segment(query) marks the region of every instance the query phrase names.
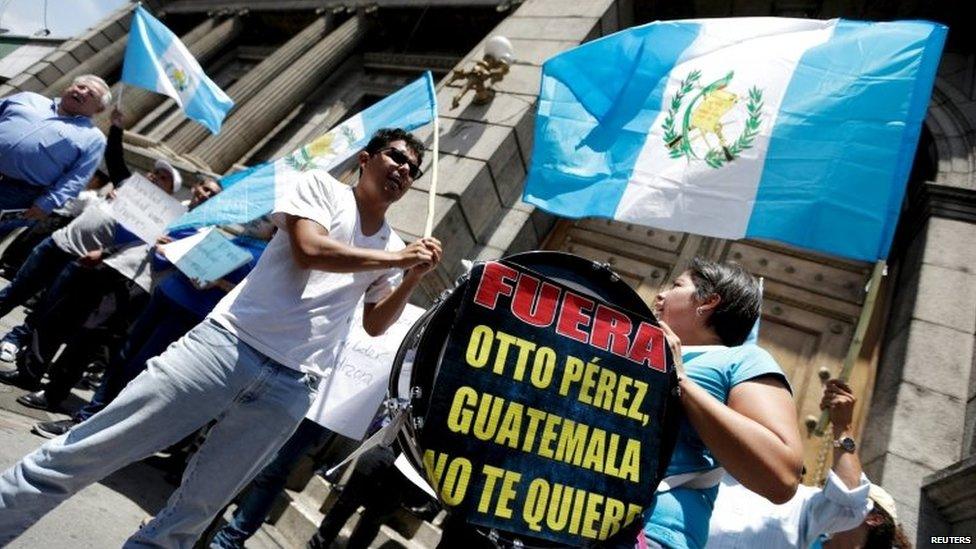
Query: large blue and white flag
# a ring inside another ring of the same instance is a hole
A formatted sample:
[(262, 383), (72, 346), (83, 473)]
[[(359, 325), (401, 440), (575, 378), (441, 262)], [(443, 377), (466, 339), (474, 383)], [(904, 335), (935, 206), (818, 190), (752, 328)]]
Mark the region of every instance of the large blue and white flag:
[(248, 222), (273, 211), (277, 202), (282, 200), (295, 176), (311, 169), (330, 170), (364, 148), (374, 133), (381, 128), (398, 127), (409, 131), (432, 121), (437, 112), (436, 99), (431, 73), (427, 71), (422, 77), (343, 122), (329, 131), (285, 157), (226, 176), (219, 181), (225, 190), (170, 224), (170, 229), (188, 227)]
[(184, 111), (186, 116), (197, 121), (215, 134), (219, 132), (222, 121), (235, 103), (205, 73), (197, 61), (176, 35), (140, 5), (134, 9), (121, 77), (122, 82), (147, 89), (171, 97)]
[(536, 124), (534, 151), (523, 200), (570, 219), (591, 216), (717, 237), (773, 239), (809, 249), (866, 261), (887, 257), (946, 33), (945, 26), (919, 21), (877, 23), (769, 18), (735, 18), (651, 23), (602, 38), (551, 58), (544, 65)]

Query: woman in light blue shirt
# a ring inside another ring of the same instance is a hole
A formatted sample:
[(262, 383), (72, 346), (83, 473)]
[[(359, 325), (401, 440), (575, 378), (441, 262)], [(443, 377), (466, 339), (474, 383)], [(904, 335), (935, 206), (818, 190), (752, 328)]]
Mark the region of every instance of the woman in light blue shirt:
[(680, 399), (685, 413), (667, 474), (670, 487), (661, 488), (645, 516), (644, 541), (649, 547), (700, 548), (706, 545), (709, 521), (721, 474), (705, 476), (688, 473), (705, 473), (722, 467), (749, 489), (778, 504), (790, 499), (798, 487), (802, 468), (802, 444), (796, 420), (796, 408), (785, 375), (770, 354), (753, 344), (744, 344), (760, 313), (760, 293), (758, 281), (738, 265), (697, 260), (671, 286), (657, 295), (654, 308), (675, 357), (679, 377)]

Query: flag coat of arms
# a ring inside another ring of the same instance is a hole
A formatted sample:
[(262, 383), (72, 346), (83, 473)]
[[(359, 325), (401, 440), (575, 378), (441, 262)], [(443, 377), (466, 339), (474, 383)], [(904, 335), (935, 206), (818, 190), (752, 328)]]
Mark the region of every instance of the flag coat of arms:
[(330, 170), (364, 148), (374, 133), (381, 128), (397, 127), (410, 131), (432, 121), (437, 111), (432, 75), (428, 70), (422, 77), (346, 120), (329, 131), (284, 157), (226, 176), (220, 180), (223, 191), (170, 224), (170, 230), (178, 228), (248, 222), (274, 210), (275, 204), (284, 199), (292, 183), (311, 169)]
[(599, 39), (553, 57), (544, 64), (537, 116), (534, 150), (523, 200), (570, 219), (591, 216), (723, 238), (765, 238), (855, 259), (873, 260), (887, 256), (946, 34), (946, 27), (922, 21), (880, 23), (773, 18), (733, 18), (650, 23)]
[(197, 61), (176, 35), (140, 5), (134, 11), (120, 80), (125, 83), (144, 88), (170, 97), (182, 108), (188, 117), (202, 124), (215, 134), (219, 132), (223, 120), (235, 103), (205, 73)]

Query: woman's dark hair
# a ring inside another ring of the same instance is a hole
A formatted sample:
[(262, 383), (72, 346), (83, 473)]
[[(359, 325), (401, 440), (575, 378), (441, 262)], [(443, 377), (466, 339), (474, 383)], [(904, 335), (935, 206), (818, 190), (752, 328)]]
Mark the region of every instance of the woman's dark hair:
[(383, 128), (376, 131), (371, 138), (364, 149), (367, 152), (371, 155), (376, 153), (390, 144), (395, 141), (400, 140), (404, 141), (407, 147), (416, 155), (418, 165), (422, 164), (424, 153), (424, 148), (423, 143), (412, 134), (400, 128)]
[(864, 547), (866, 549), (890, 549), (894, 547), (901, 549), (912, 549), (913, 546), (905, 533), (900, 526), (896, 525), (891, 516), (881, 508), (875, 506), (871, 513), (881, 517), (882, 522), (878, 524), (869, 526), (866, 537)]
[(738, 264), (727, 262), (720, 263), (697, 258), (692, 261), (688, 271), (696, 287), (696, 297), (703, 301), (713, 295), (718, 295), (720, 299), (718, 306), (713, 310), (709, 323), (724, 344), (730, 346), (740, 345), (746, 340), (760, 314), (761, 298), (758, 280)]

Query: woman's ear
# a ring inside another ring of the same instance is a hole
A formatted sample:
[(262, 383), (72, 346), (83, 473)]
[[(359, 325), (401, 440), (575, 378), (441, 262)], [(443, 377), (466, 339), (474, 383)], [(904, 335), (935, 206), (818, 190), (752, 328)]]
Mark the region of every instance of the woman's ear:
[(365, 165), (368, 161), (371, 155), (367, 151), (363, 150), (357, 154), (357, 159), (360, 169), (365, 168)]
[(698, 307), (703, 313), (708, 312), (712, 312), (718, 307), (721, 302), (721, 298), (717, 293), (713, 293), (704, 300)]

